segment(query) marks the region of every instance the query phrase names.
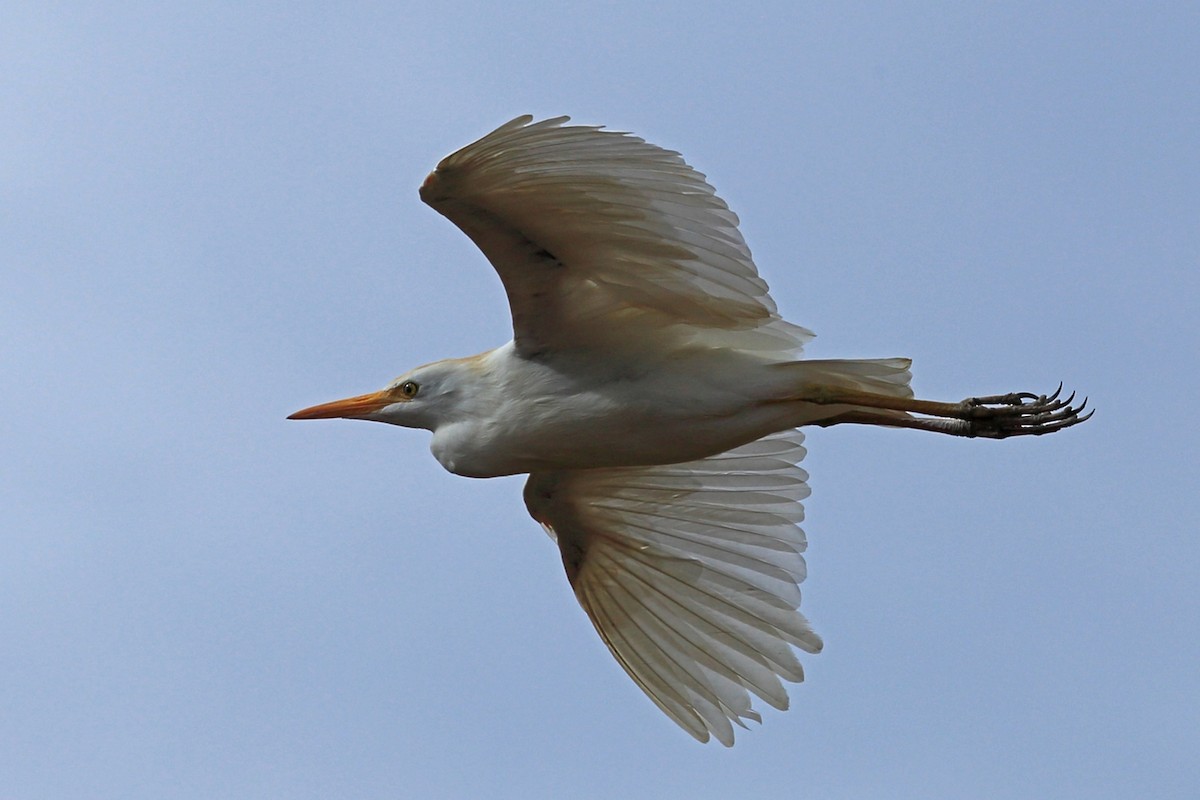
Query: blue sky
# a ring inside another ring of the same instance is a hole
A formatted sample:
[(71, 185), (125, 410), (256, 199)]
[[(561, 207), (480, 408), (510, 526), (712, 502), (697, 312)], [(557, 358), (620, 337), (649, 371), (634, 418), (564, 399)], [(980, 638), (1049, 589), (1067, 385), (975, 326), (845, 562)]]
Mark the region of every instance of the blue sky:
[[(594, 4), (311, 4), (4, 4), (0, 46), (0, 791), (7, 798), (726, 797), (1187, 797), (1200, 782), (1198, 426), (1196, 422), (1200, 228), (1200, 17), (1192, 4)], [(570, 593), (555, 548), (523, 510), (520, 479), (473, 481), (447, 475), (427, 453), (427, 434), (370, 424), (285, 422), (296, 408), (376, 388), (416, 363), (489, 349), (510, 336), (501, 286), (469, 241), (417, 198), (416, 188), (438, 159), (521, 112), (608, 125), (684, 152), (732, 206), (784, 315), (817, 331), (813, 357), (912, 356), (917, 394), (937, 400), (1065, 383), (1091, 396), (1098, 413), (1088, 425), (1048, 438), (994, 442), (845, 427), (809, 433), (809, 570), (804, 609), (826, 641), (786, 714), (772, 712), (732, 750), (696, 744), (651, 706), (608, 656)]]

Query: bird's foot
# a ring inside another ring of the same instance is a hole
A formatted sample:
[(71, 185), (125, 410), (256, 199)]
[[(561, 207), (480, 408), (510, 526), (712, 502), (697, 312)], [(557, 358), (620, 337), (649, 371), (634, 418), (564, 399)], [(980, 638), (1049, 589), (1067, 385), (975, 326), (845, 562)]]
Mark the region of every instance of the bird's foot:
[(966, 422), (961, 435), (997, 439), (1027, 435), (1043, 435), (1073, 426), (1089, 419), (1095, 410), (1084, 413), (1087, 405), (1086, 397), (1078, 406), (1073, 405), (1074, 393), (1061, 399), (1062, 384), (1049, 396), (1023, 392), (981, 397), (969, 398), (958, 404), (962, 413), (953, 415)]

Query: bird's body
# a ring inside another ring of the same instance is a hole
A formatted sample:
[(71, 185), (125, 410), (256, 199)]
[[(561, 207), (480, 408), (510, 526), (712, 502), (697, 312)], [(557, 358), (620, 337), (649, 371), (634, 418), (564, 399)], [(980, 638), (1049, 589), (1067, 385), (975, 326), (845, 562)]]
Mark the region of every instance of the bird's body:
[(553, 470), (674, 463), (706, 457), (786, 427), (784, 409), (755, 404), (756, 396), (768, 395), (773, 387), (763, 386), (761, 364), (735, 351), (692, 350), (672, 354), (672, 358), (627, 360), (595, 357), (592, 353), (571, 353), (530, 359), (520, 356), (512, 343), (459, 363), (462, 406), (433, 430), (432, 452), (441, 464), (454, 473), (475, 478)]
[[(741, 351), (688, 347), (629, 358), (587, 351), (523, 358), (511, 343), (473, 357), (441, 361), (412, 371), (399, 380), (417, 380), (424, 398), (439, 411), (415, 426), (432, 430), (431, 452), (446, 469), (461, 476), (483, 478), (542, 471), (669, 464), (705, 458), (781, 430), (795, 427), (829, 414), (829, 408), (794, 398), (804, 392), (805, 373), (820, 378), (839, 362), (808, 361), (772, 363)], [(906, 361), (879, 362), (881, 371), (906, 379)]]
[(351, 417), (431, 430), (433, 455), (447, 470), (470, 478), (529, 473), (524, 496), (529, 512), (555, 537), (576, 596), (618, 662), (659, 707), (697, 739), (733, 744), (732, 722), (759, 718), (751, 706), (750, 691), (778, 709), (788, 707), (781, 680), (800, 681), (804, 673), (791, 647), (815, 653), (822, 644), (798, 610), (805, 571), (801, 500), (808, 494), (799, 426), (857, 423), (995, 438), (1051, 432), (1084, 420), (1069, 400), (1018, 393), (943, 403), (912, 399), (908, 359), (812, 360), (799, 358), (809, 332), (782, 320), (727, 207), (679, 156), (628, 135), (522, 117), (443, 160), (422, 186), (421, 197), (466, 232), (489, 258), (505, 285), (513, 318), (514, 340), (481, 355), (440, 361), (411, 370), (380, 391), (305, 409), (292, 418)]

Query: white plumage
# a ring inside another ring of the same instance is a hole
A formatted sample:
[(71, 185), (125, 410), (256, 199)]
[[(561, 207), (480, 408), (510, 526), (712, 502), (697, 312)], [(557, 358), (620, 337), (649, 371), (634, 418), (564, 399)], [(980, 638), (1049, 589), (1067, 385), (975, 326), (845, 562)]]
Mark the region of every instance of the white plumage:
[(789, 644), (815, 654), (822, 644), (798, 610), (801, 598), (798, 584), (805, 576), (802, 499), (808, 495), (805, 471), (797, 465), (804, 454), (801, 432), (792, 430), (774, 434), (702, 461), (651, 467), (584, 470), (534, 475), (526, 486), (526, 505), (558, 541), (575, 594), (613, 655), (651, 699), (684, 729), (703, 742), (710, 733), (728, 746), (734, 741), (730, 720), (761, 719), (752, 709), (748, 689), (779, 710), (788, 708), (788, 696), (779, 679), (801, 682), (804, 671)]
[(433, 455), (451, 472), (476, 477), (529, 473), (524, 499), (531, 514), (555, 537), (577, 598), (615, 658), (661, 710), (697, 739), (733, 744), (733, 723), (759, 719), (750, 694), (781, 710), (789, 703), (782, 681), (802, 681), (803, 670), (792, 648), (818, 653), (822, 643), (798, 610), (805, 571), (801, 500), (808, 494), (799, 426), (861, 423), (994, 438), (1048, 433), (1085, 420), (1070, 399), (1016, 393), (945, 403), (912, 399), (907, 360), (798, 360), (802, 346), (813, 334), (781, 319), (728, 207), (680, 156), (628, 135), (522, 116), (443, 160), (421, 187), (421, 197), (474, 239), (504, 282), (513, 319), (514, 341), (476, 356), (434, 362), (404, 374), (380, 391), (305, 409), (291, 418), (350, 417), (431, 430)]
[[(636, 137), (581, 126), (563, 127), (565, 116), (529, 125), (531, 117), (520, 117), (442, 161), (422, 186), (421, 197), (469, 235), (493, 264), (508, 290), (516, 343), (523, 354), (547, 346), (561, 348), (583, 344), (609, 344), (612, 336), (628, 341), (650, 330), (660, 341), (666, 328), (674, 337), (756, 351), (794, 351), (812, 334), (782, 321), (737, 226), (738, 220), (705, 180), (676, 153), (650, 145)], [(565, 274), (530, 266), (547, 259), (571, 267)]]

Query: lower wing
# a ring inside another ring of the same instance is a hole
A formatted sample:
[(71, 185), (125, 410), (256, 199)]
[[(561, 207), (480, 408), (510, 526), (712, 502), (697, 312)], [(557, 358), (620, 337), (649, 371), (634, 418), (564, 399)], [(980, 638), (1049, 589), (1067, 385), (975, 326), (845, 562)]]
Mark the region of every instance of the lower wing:
[(798, 465), (805, 452), (800, 431), (784, 431), (705, 460), (662, 466), (539, 473), (531, 475), (524, 494), (529, 511), (558, 540), (566, 570), (578, 600), (617, 661), (661, 710), (703, 743), (713, 736), (728, 747), (734, 742), (732, 723), (762, 719), (752, 707), (750, 691), (778, 710), (787, 708), (788, 696), (780, 680), (801, 682), (804, 672), (791, 646), (815, 654), (823, 644), (798, 610), (805, 571), (802, 499), (808, 495), (807, 474)]

